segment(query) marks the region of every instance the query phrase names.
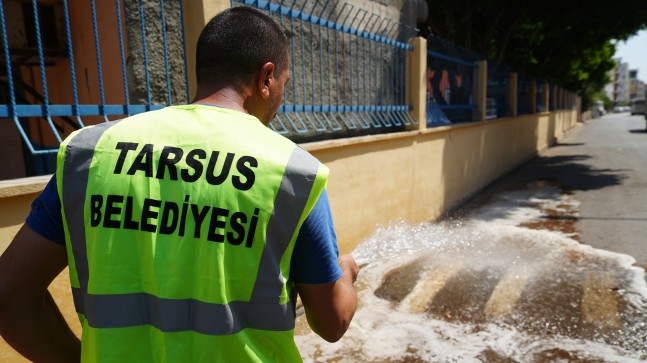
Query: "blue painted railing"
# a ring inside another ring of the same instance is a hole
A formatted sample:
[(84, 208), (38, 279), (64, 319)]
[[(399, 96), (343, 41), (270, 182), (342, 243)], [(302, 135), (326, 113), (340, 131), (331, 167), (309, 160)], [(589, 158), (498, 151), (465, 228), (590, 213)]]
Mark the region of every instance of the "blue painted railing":
[(483, 56), (457, 46), (452, 43), (437, 37), (429, 36), (427, 40), (427, 126), (436, 126), (459, 122), (472, 121), (474, 110), (476, 106), (473, 99), (474, 69), (477, 61), (484, 60)]
[(536, 83), (536, 112), (546, 112), (548, 111), (545, 96), (545, 87), (547, 84), (547, 82), (542, 80), (537, 80)]
[[(165, 107), (170, 104), (189, 102), (185, 42), (170, 42), (170, 37), (184, 39), (184, 27), (181, 1), (145, 0), (99, 2), (95, 0), (78, 3), (62, 0), (61, 5), (44, 5), (36, 0), (30, 2), (0, 2), (0, 21), (3, 65), (0, 74), (0, 86), (6, 86), (5, 99), (0, 101), (0, 122), (13, 122), (30, 155), (54, 154), (63, 138), (72, 131), (86, 125)], [(329, 134), (339, 133), (396, 131), (404, 126), (418, 123), (410, 114), (411, 107), (405, 101), (406, 73), (406, 56), (413, 48), (405, 41), (417, 35), (417, 29), (337, 0), (304, 1), (276, 4), (271, 2), (242, 0), (231, 4), (253, 6), (266, 11), (279, 21), (289, 35), (292, 47), (293, 84), (286, 91), (284, 102), (271, 126), (277, 132), (291, 137), (298, 136), (338, 137)], [(42, 42), (49, 30), (41, 29), (42, 20), (39, 16), (44, 6), (59, 6), (62, 23), (56, 26), (65, 30), (59, 37), (64, 49), (55, 61), (57, 65), (68, 63), (67, 95), (61, 95), (58, 87), (55, 99), (51, 97), (51, 61)], [(32, 49), (32, 61), (29, 65), (21, 64), (11, 43), (14, 22), (8, 22), (5, 5), (32, 9), (23, 11), (32, 13), (36, 43)], [(74, 28), (79, 22), (70, 20), (70, 4), (87, 12), (79, 15), (91, 21), (87, 29)], [(94, 52), (89, 52), (73, 42), (73, 37), (81, 33), (87, 34), (93, 42)], [(110, 63), (105, 60), (106, 52), (116, 51), (117, 45), (104, 44), (108, 37), (117, 44), (119, 53)], [(94, 54), (93, 67), (79, 66), (79, 52), (84, 52), (85, 61)], [(21, 77), (25, 70), (38, 73), (40, 78), (22, 82)], [(112, 9), (116, 24), (104, 22), (107, 7)], [(121, 78), (121, 95), (114, 95), (114, 80)], [(173, 84), (173, 75), (184, 73), (182, 85)], [(85, 73), (82, 93), (77, 75), (83, 68)], [(132, 80), (134, 66), (140, 67), (139, 79)], [(106, 90), (106, 80), (113, 83), (113, 91), (109, 95)], [(167, 25), (170, 18), (180, 18), (179, 24)], [(152, 7), (157, 7), (155, 17), (148, 14)], [(49, 142), (42, 142), (44, 132), (49, 134)], [(31, 96), (24, 98), (25, 88), (29, 88)], [(179, 58), (181, 66), (169, 64)], [(169, 15), (169, 5), (175, 13)]]
[(348, 3), (325, 0), (308, 1), (294, 0), (279, 4), (263, 1), (239, 0), (232, 2), (232, 6), (245, 5), (261, 9), (274, 18), (285, 28), (291, 43), (292, 85), (286, 89), (284, 100), (277, 117), (269, 124), (275, 131), (300, 140), (305, 138), (318, 139), (321, 135), (359, 133), (377, 132), (381, 129), (396, 130), (418, 122), (410, 115), (411, 106), (405, 102), (406, 72), (406, 54), (413, 50), (406, 40), (417, 35), (416, 29), (358, 8)]
[[(27, 148), (32, 155), (56, 153), (58, 145), (70, 130), (63, 130), (61, 121), (53, 122), (57, 118), (64, 118), (67, 124), (76, 129), (84, 127), (83, 117), (94, 116), (106, 121), (110, 118), (115, 118), (161, 108), (177, 100), (188, 103), (188, 89), (186, 83), (179, 88), (186, 90), (183, 95), (171, 96), (171, 82), (167, 44), (167, 24), (164, 10), (171, 2), (159, 0), (161, 16), (156, 26), (162, 34), (165, 65), (164, 74), (156, 74), (157, 81), (166, 85), (166, 101), (152, 100), (151, 89), (146, 38), (147, 29), (143, 1), (139, 0), (139, 26), (140, 36), (143, 46), (143, 68), (145, 75), (145, 102), (131, 103), (126, 57), (127, 51), (133, 52), (133, 49), (126, 50), (123, 30), (133, 25), (125, 22), (123, 18), (122, 0), (113, 0), (117, 23), (107, 27), (100, 28), (95, 0), (89, 0), (89, 13), (81, 15), (91, 19), (92, 35), (97, 72), (97, 84), (85, 84), (99, 97), (89, 104), (81, 104), (78, 89), (79, 85), (76, 73), (78, 65), (75, 61), (75, 45), (72, 40), (72, 35), (88, 29), (72, 29), (68, 0), (63, 0), (60, 6), (64, 30), (61, 41), (65, 43), (65, 57), (69, 63), (70, 85), (71, 95), (58, 95), (57, 99), (69, 98), (69, 104), (52, 104), (49, 96), (52, 85), (48, 82), (46, 56), (42, 41), (48, 30), (41, 29), (42, 20), (39, 15), (44, 6), (56, 6), (42, 4), (35, 0), (31, 0), (36, 48), (29, 50), (35, 53), (40, 79), (34, 83), (19, 85), (17, 77), (26, 70), (33, 69), (35, 64), (23, 65), (12, 46), (9, 33), (16, 30), (8, 27), (5, 4), (26, 12), (26, 3), (12, 2), (0, 2), (0, 22), (3, 63), (6, 80), (6, 98), (0, 106), (0, 118), (12, 119)], [(123, 88), (123, 103), (116, 104), (107, 102), (104, 84), (105, 69), (102, 60), (102, 50), (99, 33), (117, 35), (119, 43), (119, 55)], [(45, 126), (55, 141), (54, 145), (43, 145), (33, 139), (42, 139), (43, 128), (39, 127), (38, 135), (33, 137), (29, 124), (34, 125), (34, 119)], [(33, 90), (39, 89), (42, 94), (35, 97), (42, 102), (26, 102), (18, 102), (17, 95), (21, 87)], [(180, 56), (185, 67), (182, 71), (186, 74), (185, 48), (173, 52), (174, 56)], [(184, 40), (183, 22), (179, 21), (182, 25), (178, 31)], [(63, 58), (58, 58), (57, 63), (66, 62)], [(182, 18), (182, 9), (179, 5), (179, 17)], [(100, 3), (105, 8), (109, 3)]]
[[(474, 121), (476, 105), (473, 99), (474, 72), (477, 62), (487, 59), (478, 53), (459, 47), (449, 41), (430, 35), (427, 40), (427, 126), (441, 126), (453, 123)], [(491, 60), (487, 60), (487, 71), (485, 119), (489, 120), (513, 115), (513, 106), (510, 99), (510, 74), (517, 74), (516, 114), (520, 115), (551, 110), (576, 109), (576, 97), (575, 93), (557, 90), (551, 84), (548, 104), (545, 97), (545, 80), (536, 79), (507, 65)], [(535, 85), (535, 93), (531, 95), (531, 85), (533, 81)], [(558, 95), (552, 95), (556, 90)], [(534, 104), (535, 108), (530, 107)]]
[(515, 71), (504, 64), (496, 62), (492, 60), (488, 60), (487, 64), (488, 68), (487, 77), (486, 102), (486, 119), (491, 119), (508, 116), (510, 115), (511, 108), (509, 106), (509, 97), (508, 93), (509, 89), (509, 75)]
[[(73, 2), (63, 0), (55, 5), (32, 1), (0, 1), (1, 68), (0, 74), (0, 122), (13, 122), (30, 155), (54, 155), (62, 139), (73, 130), (95, 123), (164, 107), (171, 104), (189, 102), (182, 2), (159, 0), (124, 0)], [(281, 24), (289, 38), (291, 46), (292, 84), (286, 88), (284, 102), (271, 126), (277, 132), (299, 141), (403, 130), (407, 126), (417, 124), (405, 99), (407, 83), (406, 58), (413, 48), (406, 42), (418, 34), (417, 29), (338, 0), (285, 0), (279, 4), (265, 1), (234, 0), (232, 6), (251, 5), (266, 12)], [(428, 86), (427, 125), (435, 125), (472, 120), (475, 106), (472, 98), (474, 65), (484, 57), (431, 36), (428, 40)], [(8, 23), (6, 6), (23, 11), (24, 18), (33, 17), (35, 37), (27, 58), (12, 48), (12, 27), (19, 16), (12, 13)], [(56, 26), (61, 42), (54, 61), (46, 43), (52, 27), (44, 30), (40, 15), (49, 6), (59, 6), (58, 12), (63, 23)], [(60, 85), (49, 85), (52, 64), (67, 65), (65, 75), (68, 95), (62, 95)], [(518, 114), (529, 112), (528, 80), (519, 76)], [(80, 33), (91, 35), (95, 52), (86, 52), (71, 40)], [(73, 28), (69, 5), (74, 5), (77, 14), (92, 22), (87, 29)], [(503, 92), (495, 98), (496, 118), (504, 113)], [(104, 62), (105, 52), (114, 54), (117, 48), (120, 53), (111, 62)], [(42, 134), (45, 130), (51, 134), (46, 143), (33, 134)], [(121, 90), (115, 97), (114, 83), (119, 78)], [(116, 22), (105, 21), (109, 7)], [(572, 108), (573, 102), (563, 105), (557, 100), (556, 107)], [(491, 84), (501, 87), (504, 74)], [(113, 85), (111, 93), (106, 93), (105, 81)], [(82, 82), (77, 75), (82, 69)], [(78, 58), (85, 58), (81, 67)], [(114, 42), (106, 45), (106, 38)]]

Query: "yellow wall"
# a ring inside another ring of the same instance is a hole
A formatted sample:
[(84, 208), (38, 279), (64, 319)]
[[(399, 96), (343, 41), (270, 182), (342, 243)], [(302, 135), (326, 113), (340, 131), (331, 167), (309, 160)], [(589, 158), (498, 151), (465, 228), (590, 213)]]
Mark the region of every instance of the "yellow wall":
[[(577, 124), (575, 111), (558, 111), (554, 112), (499, 119), (491, 121), (388, 134), (309, 143), (302, 145), (331, 169), (328, 190), (341, 249), (347, 253), (378, 227), (400, 219), (415, 223), (432, 220), (562, 137)], [(0, 182), (0, 252), (4, 248), (23, 222), (29, 210), (30, 202), (45, 185), (47, 176)]]
[(425, 130), (320, 142), (307, 144), (303, 146), (331, 168), (331, 173), (328, 189), (337, 231), (342, 252), (349, 252), (378, 227), (401, 219), (414, 224), (433, 220), (445, 212), (562, 137), (576, 125), (576, 111), (559, 111), (555, 112), (500, 119), (494, 121), (442, 127)]

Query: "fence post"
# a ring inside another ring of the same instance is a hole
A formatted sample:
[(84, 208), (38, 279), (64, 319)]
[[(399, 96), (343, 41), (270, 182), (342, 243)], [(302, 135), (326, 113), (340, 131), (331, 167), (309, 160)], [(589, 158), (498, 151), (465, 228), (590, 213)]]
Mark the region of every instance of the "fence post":
[(561, 101), (561, 107), (562, 109), (566, 109), (568, 107), (566, 107), (568, 95), (566, 90), (562, 88), (560, 88), (561, 96), (562, 94)]
[(551, 106), (552, 104), (551, 110), (558, 110), (559, 106), (559, 98), (560, 94), (559, 93), (559, 89), (557, 85), (553, 85), (551, 95), (551, 102), (552, 100)]
[(550, 102), (551, 90), (550, 85), (549, 83), (545, 83), (544, 86), (544, 104), (545, 112), (549, 112), (550, 107), (549, 102)]
[(485, 121), (487, 116), (487, 60), (476, 62), (474, 82), (474, 98), (476, 106), (474, 117), (474, 121)]
[(517, 116), (518, 112), (518, 73), (510, 73), (508, 77), (508, 85), (507, 108), (507, 115), (513, 117)]
[(209, 20), (218, 13), (230, 7), (230, 0), (182, 0), (183, 11), (185, 31), (186, 58), (188, 75), (190, 102), (196, 94), (197, 84), (195, 73), (195, 56), (197, 41), (202, 30)]
[(529, 95), (530, 99), (530, 113), (534, 113), (533, 114), (537, 112), (537, 85), (536, 80), (531, 80), (530, 85)]
[(411, 105), (413, 109), (411, 113), (414, 119), (418, 121), (418, 125), (409, 125), (408, 130), (422, 130), (426, 129), (427, 123), (426, 117), (427, 73), (427, 40), (421, 36), (408, 40), (408, 44), (412, 46), (413, 50), (407, 53), (407, 67), (406, 71), (407, 75), (406, 99), (408, 105)]

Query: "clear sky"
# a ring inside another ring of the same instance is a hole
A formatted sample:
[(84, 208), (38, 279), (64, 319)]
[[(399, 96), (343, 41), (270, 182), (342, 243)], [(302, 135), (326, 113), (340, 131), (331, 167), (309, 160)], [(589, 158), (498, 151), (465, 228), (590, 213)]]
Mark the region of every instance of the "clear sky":
[(629, 64), (629, 69), (638, 69), (638, 79), (645, 81), (647, 81), (647, 29), (639, 32), (625, 42), (619, 42), (616, 46), (616, 52), (615, 57), (621, 57), (622, 61)]

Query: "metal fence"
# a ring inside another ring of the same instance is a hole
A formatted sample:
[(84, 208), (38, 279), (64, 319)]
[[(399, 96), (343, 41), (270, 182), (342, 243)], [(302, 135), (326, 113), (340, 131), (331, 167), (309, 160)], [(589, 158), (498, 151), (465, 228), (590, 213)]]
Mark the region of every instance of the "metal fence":
[(520, 115), (533, 113), (535, 111), (531, 109), (531, 94), (530, 90), (531, 88), (532, 78), (527, 74), (523, 72), (518, 72), (517, 95), (517, 113)]
[(540, 80), (541, 81), (536, 81), (536, 112), (544, 112), (548, 111), (548, 105), (546, 102), (546, 91), (545, 93), (547, 83), (546, 81)]
[(262, 1), (233, 1), (232, 4), (252, 6), (265, 11), (284, 27), (292, 48), (292, 85), (286, 89), (284, 101), (275, 120), (270, 123), (270, 127), (296, 141), (305, 141), (402, 130), (405, 126), (418, 123), (408, 112), (412, 108), (405, 102), (406, 80), (406, 54), (413, 49), (405, 41), (417, 35), (417, 29), (345, 2), (292, 0), (273, 3)]
[[(431, 35), (427, 41), (427, 126), (437, 126), (460, 122), (467, 122), (481, 119), (481, 114), (476, 119), (475, 87), (482, 87), (475, 84), (474, 76), (477, 62), (486, 60), (484, 56), (457, 46), (453, 43)], [(516, 115), (576, 108), (575, 94), (556, 87), (545, 80), (538, 79), (504, 64), (491, 60), (487, 60), (487, 78), (485, 89), (485, 120), (515, 115), (510, 81), (512, 73), (517, 75), (516, 92)], [(546, 84), (548, 86), (548, 100), (546, 96)]]
[(488, 59), (487, 84), (487, 94), (486, 119), (492, 119), (511, 115), (510, 114), (509, 99), (508, 93), (509, 89), (509, 80), (510, 74), (514, 73), (514, 70), (510, 67), (504, 64), (489, 60)]
[[(27, 176), (53, 172), (55, 154), (62, 139), (73, 131), (85, 126), (175, 104), (189, 102), (184, 24), (182, 2), (177, 0), (97, 0), (48, 2), (16, 0), (1, 0), (0, 6), (0, 143), (7, 144), (6, 134), (14, 134), (28, 166)], [(286, 89), (284, 102), (270, 128), (298, 142), (398, 131), (418, 123), (410, 114), (411, 106), (406, 101), (407, 75), (407, 57), (413, 50), (407, 41), (418, 34), (418, 29), (398, 21), (400, 10), (375, 1), (353, 0), (355, 4), (334, 0), (281, 0), (277, 2), (233, 0), (231, 6), (253, 6), (265, 12), (282, 24), (291, 46), (292, 82)], [(475, 63), (486, 58), (437, 37), (429, 37), (427, 53), (427, 126), (474, 120), (475, 115), (474, 88)], [(509, 112), (507, 93), (510, 68), (489, 62), (487, 98), (487, 118), (502, 117)], [(532, 113), (530, 97), (536, 97), (537, 111), (546, 110), (541, 85), (534, 96), (530, 91), (530, 77), (518, 72), (518, 114)]]
[(473, 96), (475, 62), (485, 59), (484, 57), (474, 52), (461, 48), (450, 42), (430, 35), (427, 40), (427, 125), (432, 126), (441, 125), (456, 122), (472, 121), (475, 107)]
[[(0, 5), (1, 51), (0, 58), (0, 125), (4, 131), (10, 122), (19, 135), (27, 164), (36, 165), (27, 174), (36, 175), (52, 171), (54, 156), (62, 139), (75, 130), (88, 125), (189, 101), (182, 1), (149, 0), (63, 1), (56, 3), (16, 0), (1, 0)], [(409, 114), (410, 106), (405, 102), (406, 76), (406, 55), (413, 49), (406, 41), (418, 34), (417, 29), (397, 21), (398, 12), (387, 14), (382, 5), (372, 2), (377, 8), (368, 10), (349, 3), (334, 0), (316, 1), (291, 0), (277, 3), (245, 0), (231, 2), (232, 6), (246, 5), (265, 10), (281, 24), (290, 40), (292, 53), (292, 84), (287, 88), (283, 103), (271, 128), (297, 141), (397, 131), (417, 122)]]
[[(21, 140), (16, 149), (24, 155), (26, 175), (38, 175), (53, 172), (55, 154), (62, 139), (75, 130), (88, 125), (160, 108), (170, 104), (188, 102), (183, 19), (181, 2), (160, 0), (150, 1), (137, 0), (91, 1), (72, 2), (65, 0), (55, 3), (35, 1), (1, 0), (0, 5), (0, 48), (0, 126), (5, 134), (18, 133)], [(6, 126), (13, 122), (13, 131)]]

